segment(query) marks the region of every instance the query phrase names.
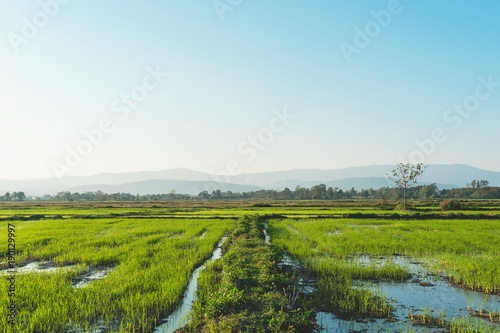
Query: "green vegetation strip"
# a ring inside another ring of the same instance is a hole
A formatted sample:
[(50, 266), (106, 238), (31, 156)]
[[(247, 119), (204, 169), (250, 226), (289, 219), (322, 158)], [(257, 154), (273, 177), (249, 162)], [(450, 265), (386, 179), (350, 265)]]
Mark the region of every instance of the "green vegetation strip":
[(283, 332), (296, 330), (303, 332), (309, 331), (313, 329), (312, 315), (309, 302), (304, 296), (300, 296), (296, 284), (296, 279), (288, 272), (280, 273), (277, 264), (279, 257), (276, 251), (264, 242), (263, 223), (261, 218), (254, 216), (244, 216), (239, 221), (229, 240), (226, 244), (224, 257), (208, 266), (200, 275), (199, 279), (198, 300), (194, 307), (193, 322), (181, 331), (186, 332)]
[(347, 201), (270, 201), (256, 202), (234, 201), (213, 201), (209, 200), (202, 202), (181, 201), (151, 202), (136, 202), (124, 203), (116, 202), (102, 203), (98, 202), (62, 203), (0, 203), (0, 221), (30, 220), (72, 218), (90, 219), (96, 218), (237, 218), (249, 214), (259, 214), (263, 216), (277, 216), (299, 218), (362, 218), (411, 219), (500, 219), (500, 201), (490, 202), (477, 200), (464, 202), (458, 202), (460, 209), (447, 211), (440, 207), (440, 202), (435, 200), (421, 201), (414, 201), (407, 211), (398, 209), (398, 205), (365, 200)]

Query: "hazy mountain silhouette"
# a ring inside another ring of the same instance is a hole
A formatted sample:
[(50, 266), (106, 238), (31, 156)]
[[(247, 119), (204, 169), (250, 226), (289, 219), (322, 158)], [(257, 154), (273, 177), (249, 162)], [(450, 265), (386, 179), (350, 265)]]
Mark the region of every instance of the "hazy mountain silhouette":
[(204, 190), (211, 192), (218, 189), (222, 191), (243, 192), (247, 192), (261, 190), (262, 188), (257, 186), (226, 183), (220, 186), (213, 182), (199, 181), (158, 180), (146, 180), (144, 181), (134, 182), (117, 185), (109, 185), (103, 184), (80, 186), (71, 188), (71, 192), (83, 192), (92, 191), (92, 192), (100, 190), (106, 193), (127, 193), (144, 195), (145, 194), (157, 194), (168, 193), (173, 190), (177, 193), (197, 195)]
[[(326, 185), (343, 189), (349, 189), (353, 187), (357, 189), (377, 188), (393, 185), (386, 176), (395, 167), (391, 165), (374, 165), (366, 166), (327, 170), (313, 169), (299, 169), (284, 171), (253, 173), (227, 177), (226, 182), (217, 183), (218, 177), (205, 173), (183, 168), (155, 171), (116, 173), (103, 173), (91, 176), (77, 176), (65, 177), (61, 180), (54, 178), (31, 180), (0, 180), (0, 195), (6, 192), (23, 191), (28, 195), (56, 194), (61, 191), (81, 192), (102, 190), (107, 193), (125, 192), (135, 194), (148, 194), (167, 193), (174, 189), (177, 193), (196, 194), (205, 189), (210, 192), (217, 189), (224, 191), (230, 190), (234, 192), (251, 191), (261, 189), (282, 189), (286, 187), (293, 189), (298, 185), (305, 187), (309, 187), (322, 183)], [(491, 186), (500, 186), (500, 172), (489, 171), (462, 164), (454, 164), (448, 165), (438, 164), (429, 166), (421, 180), (422, 184), (437, 183), (439, 189), (447, 188), (462, 187), (474, 179), (484, 179), (489, 181)]]

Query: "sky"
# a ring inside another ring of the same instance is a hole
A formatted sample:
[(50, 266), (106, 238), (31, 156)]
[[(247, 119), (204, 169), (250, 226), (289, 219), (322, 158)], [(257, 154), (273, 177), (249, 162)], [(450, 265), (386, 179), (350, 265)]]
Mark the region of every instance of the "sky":
[(500, 26), (498, 19), (500, 4), (496, 1), (465, 2), (412, 0), (370, 1), (198, 0), (132, 1), (25, 0), (1, 2), (0, 11), (0, 179), (25, 179), (97, 174), (103, 172), (122, 172), (184, 168), (219, 174), (234, 174), (307, 168), (328, 169), (403, 162), (433, 164), (463, 163), (487, 170), (500, 171), (499, 141), (500, 137)]

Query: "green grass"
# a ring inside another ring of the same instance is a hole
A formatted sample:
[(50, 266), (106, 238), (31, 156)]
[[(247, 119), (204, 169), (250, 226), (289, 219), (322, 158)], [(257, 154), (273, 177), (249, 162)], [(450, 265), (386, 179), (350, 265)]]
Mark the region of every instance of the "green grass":
[(381, 256), (401, 255), (417, 258), (430, 264), (433, 271), (443, 273), (455, 283), (467, 288), (480, 290), (489, 293), (500, 293), (500, 220), (449, 220), (397, 221), (378, 219), (348, 219), (344, 220), (326, 219), (324, 220), (298, 220), (274, 221), (271, 231), (277, 243), (295, 256), (302, 258), (318, 258), (324, 256), (340, 259), (347, 259), (362, 255)]
[(273, 248), (264, 242), (263, 227), (262, 219), (255, 216), (243, 216), (239, 221), (228, 242), (227, 251), (222, 259), (210, 265), (200, 274), (198, 296), (193, 315), (194, 319), (190, 326), (186, 327), (182, 332), (289, 332), (297, 330), (303, 332), (312, 331), (312, 311), (306, 307), (303, 297), (295, 299), (296, 294), (293, 289), (292, 277), (287, 274), (280, 274), (276, 265), (279, 258)]
[[(464, 204), (468, 209), (455, 212), (451, 211), (440, 211), (439, 202), (434, 200), (413, 202), (408, 211), (395, 210), (396, 205), (394, 201), (389, 205), (381, 206), (377, 200), (321, 201), (245, 201), (241, 200), (223, 201), (208, 201), (128, 202), (78, 202), (62, 203), (54, 202), (0, 203), (0, 218), (27, 217), (37, 214), (41, 214), (50, 217), (60, 215), (67, 218), (75, 218), (83, 216), (99, 218), (127, 216), (132, 217), (166, 217), (207, 218), (219, 216), (237, 218), (247, 214), (274, 215), (303, 218), (312, 217), (342, 217), (346, 215), (359, 213), (380, 216), (390, 216), (396, 213), (403, 216), (438, 214), (444, 216), (458, 214), (469, 216), (481, 215), (494, 216), (500, 219), (500, 201), (483, 201), (479, 200), (469, 201)], [(256, 207), (263, 204), (271, 207)]]
[(413, 257), (429, 264), (429, 270), (443, 274), (456, 284), (466, 288), (496, 294), (500, 293), (500, 221), (463, 220), (398, 221), (378, 220), (328, 220), (275, 220), (271, 225), (271, 235), (275, 244), (303, 262), (318, 273), (318, 285), (321, 293), (330, 295), (331, 311), (343, 317), (349, 314), (364, 315), (375, 315), (378, 301), (378, 312), (388, 314), (391, 309), (384, 307), (381, 296), (373, 298), (366, 292), (351, 288), (352, 281), (367, 279), (379, 280), (384, 279), (403, 280), (411, 276), (407, 270), (395, 264), (362, 266), (353, 259), (365, 254), (373, 257), (399, 255)]
[[(103, 321), (113, 323), (117, 331), (130, 332), (149, 331), (161, 317), (174, 309), (187, 285), (192, 270), (208, 257), (223, 234), (232, 229), (234, 220), (152, 220), (112, 219), (76, 220), (51, 220), (16, 222), (16, 242), (18, 263), (33, 261), (51, 261), (60, 266), (74, 264), (80, 265), (77, 271), (18, 275), (16, 281), (18, 311), (18, 332), (66, 331), (69, 325), (84, 330), (88, 327), (97, 326)], [(85, 269), (111, 265), (114, 269), (106, 279), (94, 281), (89, 287), (75, 289), (72, 284), (77, 275)], [(0, 307), (0, 327), (6, 327), (6, 307)], [(7, 279), (0, 279), (0, 290), (7, 290)], [(7, 293), (0, 293), (0, 303), (7, 304)], [(1, 234), (0, 243), (5, 244), (6, 232)], [(7, 222), (0, 222), (1, 229), (6, 230)], [(0, 261), (7, 260), (3, 254)]]
[[(17, 275), (18, 332), (64, 332), (73, 327), (82, 331), (108, 323), (117, 332), (151, 332), (159, 320), (176, 308), (193, 270), (208, 258), (222, 236), (230, 233), (230, 238), (224, 245), (224, 258), (207, 266), (200, 275), (198, 289), (200, 299), (195, 312), (195, 325), (190, 328), (226, 332), (243, 330), (250, 323), (269, 331), (288, 330), (300, 323), (306, 327), (313, 310), (330, 311), (344, 318), (363, 317), (390, 317), (393, 309), (382, 295), (358, 288), (357, 280), (406, 280), (410, 275), (409, 270), (394, 263), (364, 265), (355, 260), (361, 256), (378, 257), (406, 256), (423, 262), (428, 270), (443, 274), (458, 286), (494, 294), (500, 293), (500, 207), (497, 202), (472, 201), (470, 210), (455, 212), (440, 212), (437, 202), (419, 202), (410, 210), (404, 212), (380, 206), (375, 202), (269, 202), (276, 207), (252, 207), (256, 202), (219, 202), (79, 203), (54, 204), (12, 203), (0, 204), (0, 217), (10, 217), (10, 221), (0, 221), (0, 244), (6, 244), (8, 223), (16, 225), (17, 263), (22, 264), (34, 261), (50, 261), (58, 266), (77, 265), (72, 269), (48, 273)], [(276, 264), (284, 251), (299, 260), (306, 270), (316, 273), (318, 292), (313, 295), (299, 295), (295, 314), (286, 309), (297, 279), (293, 272), (278, 270)], [(89, 269), (113, 267), (106, 279), (95, 281), (85, 288), (77, 289), (72, 284)], [(262, 221), (268, 221), (273, 246), (264, 244), (262, 232)], [(7, 307), (0, 308), (0, 331), (11, 332), (6, 322)], [(450, 320), (450, 328), (465, 332), (470, 322)], [(65, 218), (24, 221), (20, 218), (38, 214), (50, 217), (61, 215)], [(7, 262), (5, 246), (0, 253), (0, 262)], [(492, 219), (471, 219), (478, 214), (491, 215)], [(1, 278), (0, 290), (7, 290), (7, 280)], [(7, 304), (7, 293), (1, 292), (0, 303)], [(459, 219), (437, 218), (457, 215)]]

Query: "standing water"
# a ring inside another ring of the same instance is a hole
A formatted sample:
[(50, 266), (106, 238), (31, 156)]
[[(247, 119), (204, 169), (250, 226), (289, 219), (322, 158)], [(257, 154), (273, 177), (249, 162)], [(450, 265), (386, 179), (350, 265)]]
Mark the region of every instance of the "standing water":
[(164, 320), (162, 324), (155, 329), (154, 333), (170, 333), (186, 325), (190, 322), (190, 316), (193, 304), (196, 299), (197, 281), (199, 275), (202, 270), (204, 270), (206, 265), (211, 262), (221, 258), (222, 251), (221, 247), (225, 241), (227, 237), (223, 237), (214, 251), (211, 258), (203, 263), (203, 265), (194, 270), (186, 290), (183, 297), (182, 304), (170, 315)]
[(498, 323), (493, 324), (486, 318), (480, 318), (473, 316), (474, 312), (483, 310), (493, 313), (497, 313), (500, 307), (500, 296), (486, 294), (479, 292), (461, 289), (453, 286), (442, 276), (428, 274), (425, 267), (410, 258), (400, 257), (391, 257), (373, 260), (368, 256), (362, 256), (354, 260), (360, 263), (368, 265), (372, 263), (383, 265), (391, 262), (406, 267), (414, 276), (406, 282), (386, 281), (360, 281), (356, 287), (382, 293), (395, 308), (393, 321), (384, 319), (370, 319), (353, 321), (341, 319), (330, 313), (322, 312), (317, 312), (316, 321), (321, 327), (321, 332), (345, 332), (358, 331), (381, 332), (443, 332), (443, 328), (413, 325), (407, 316), (411, 314), (421, 315), (424, 310), (435, 317), (444, 319), (449, 322), (454, 320), (463, 321), (483, 332), (498, 332)]
[(271, 244), (270, 237), (267, 231), (268, 225), (267, 223), (264, 223), (264, 227), (263, 231), (265, 236), (265, 242), (268, 246), (269, 245)]

